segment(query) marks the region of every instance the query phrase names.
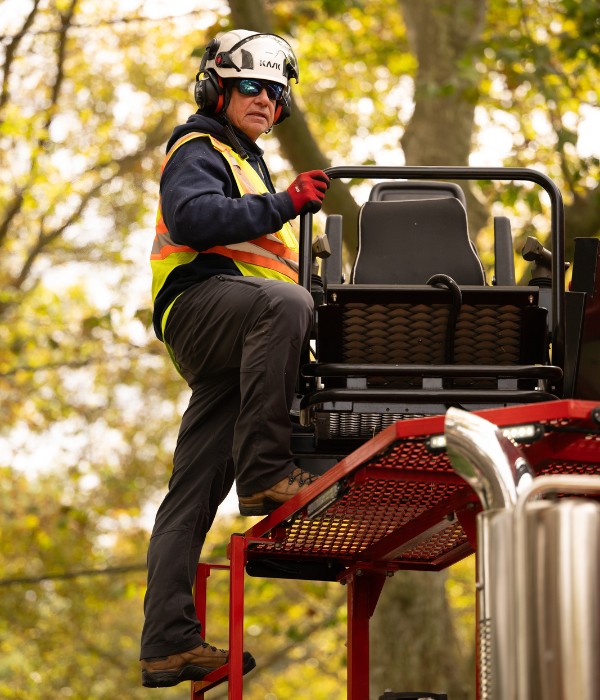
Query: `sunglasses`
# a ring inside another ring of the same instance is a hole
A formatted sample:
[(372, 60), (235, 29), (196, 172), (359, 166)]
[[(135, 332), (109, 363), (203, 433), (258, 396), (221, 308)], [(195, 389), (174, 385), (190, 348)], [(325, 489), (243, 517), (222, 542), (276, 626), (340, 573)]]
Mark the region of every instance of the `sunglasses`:
[(251, 79), (242, 79), (238, 81), (237, 88), (242, 95), (249, 96), (259, 96), (263, 89), (266, 89), (268, 98), (276, 102), (280, 100), (283, 94), (284, 86), (277, 83)]

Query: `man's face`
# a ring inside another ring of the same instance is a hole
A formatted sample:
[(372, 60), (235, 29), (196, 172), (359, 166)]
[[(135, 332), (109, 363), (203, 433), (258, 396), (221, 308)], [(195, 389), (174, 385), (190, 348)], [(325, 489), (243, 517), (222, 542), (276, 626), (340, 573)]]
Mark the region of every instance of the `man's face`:
[(231, 97), (226, 114), (232, 124), (254, 141), (256, 141), (260, 135), (268, 130), (273, 125), (276, 102), (267, 96), (267, 91), (263, 88), (259, 94), (255, 96), (241, 94), (236, 86), (231, 90)]

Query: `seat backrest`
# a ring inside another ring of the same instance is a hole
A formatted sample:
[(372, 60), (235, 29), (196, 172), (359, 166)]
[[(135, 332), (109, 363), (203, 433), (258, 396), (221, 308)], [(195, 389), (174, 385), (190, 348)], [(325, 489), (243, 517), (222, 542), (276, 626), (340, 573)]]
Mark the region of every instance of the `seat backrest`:
[(485, 285), (485, 273), (481, 262), (468, 235), (468, 228), (465, 208), (458, 198), (447, 196), (442, 198), (377, 201), (367, 201), (360, 209), (358, 227), (358, 250), (350, 281), (355, 284), (385, 284), (406, 285), (425, 284), (435, 274), (447, 274), (460, 285)]
[(460, 200), (466, 210), (466, 198), (463, 190), (458, 184), (444, 181), (422, 180), (394, 180), (377, 183), (373, 187), (369, 196), (369, 201), (389, 201), (403, 199), (429, 199), (449, 197), (454, 197)]

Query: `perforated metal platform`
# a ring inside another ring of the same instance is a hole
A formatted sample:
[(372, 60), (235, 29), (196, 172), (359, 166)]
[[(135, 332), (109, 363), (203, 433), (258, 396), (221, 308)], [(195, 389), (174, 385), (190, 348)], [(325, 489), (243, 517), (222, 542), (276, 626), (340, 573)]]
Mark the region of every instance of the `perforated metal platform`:
[[(479, 508), (477, 497), (467, 484), (454, 472), (444, 451), (436, 447), (431, 439), (444, 434), (444, 415), (397, 422), (374, 437), (294, 498), (242, 534), (232, 535), (228, 550), (230, 562), (230, 663), (191, 685), (191, 700), (202, 700), (206, 691), (227, 679), (229, 700), (241, 700), (243, 692), (242, 666), (245, 574), (329, 580), (338, 580), (348, 585), (348, 700), (365, 700), (369, 691), (369, 621), (387, 576), (399, 569), (439, 570), (473, 552), (476, 545), (475, 516)], [(536, 441), (521, 446), (536, 474), (600, 474), (600, 402), (568, 400), (481, 411), (477, 413), (501, 428), (527, 425), (536, 427)], [(206, 607), (206, 584), (212, 565), (199, 564), (196, 582), (196, 609), (204, 628)]]
[[(366, 564), (388, 570), (404, 568), (441, 569), (471, 553), (474, 548), (474, 517), (479, 507), (476, 496), (452, 468), (445, 452), (431, 447), (431, 437), (444, 433), (444, 415), (399, 422), (389, 427), (338, 464), (303, 492), (245, 533), (248, 542), (248, 560), (325, 561), (331, 570)], [(478, 414), (501, 427), (537, 423), (540, 436), (533, 444), (521, 446), (536, 474), (598, 474), (600, 468), (600, 404), (576, 401), (556, 401), (534, 405), (482, 411)], [(311, 518), (311, 511), (318, 506), (317, 497), (326, 501), (328, 489), (332, 502)]]

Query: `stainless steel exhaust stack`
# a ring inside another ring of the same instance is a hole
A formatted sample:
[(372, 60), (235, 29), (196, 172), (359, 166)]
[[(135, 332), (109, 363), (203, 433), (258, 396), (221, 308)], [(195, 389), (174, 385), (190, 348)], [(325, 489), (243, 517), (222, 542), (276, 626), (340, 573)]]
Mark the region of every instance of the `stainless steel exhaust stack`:
[(600, 697), (600, 665), (597, 658), (600, 645), (600, 504), (596, 501), (579, 498), (540, 500), (543, 494), (600, 494), (600, 476), (533, 477), (533, 473), (522, 453), (496, 426), (476, 415), (452, 408), (446, 414), (445, 428), (447, 452), (454, 468), (475, 489), (484, 509), (478, 516), (477, 573), (479, 688), (481, 700), (596, 700)]
[(533, 480), (533, 473), (521, 452), (494, 424), (474, 414), (453, 408), (447, 411), (445, 422), (446, 450), (455, 470), (469, 483), (480, 499), (484, 511), (478, 514), (477, 573), (477, 585), (479, 684), (481, 700), (517, 700), (517, 690), (515, 641), (516, 631), (515, 568), (512, 515), (519, 493)]
[[(518, 700), (599, 700), (600, 693), (600, 504), (588, 496), (600, 493), (600, 476), (554, 475), (538, 477), (520, 498), (514, 513), (515, 543), (517, 578), (514, 586), (519, 592), (517, 603), (517, 667), (519, 683)], [(583, 498), (566, 497), (566, 494), (580, 494)], [(544, 494), (550, 499), (540, 499)]]
[(516, 505), (518, 493), (531, 483), (533, 473), (522, 453), (495, 425), (477, 415), (451, 407), (446, 413), (445, 424), (446, 446), (447, 452), (454, 468), (471, 486), (478, 496), (485, 510), (504, 508), (512, 508)]

